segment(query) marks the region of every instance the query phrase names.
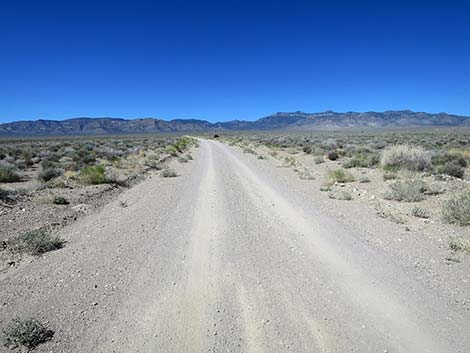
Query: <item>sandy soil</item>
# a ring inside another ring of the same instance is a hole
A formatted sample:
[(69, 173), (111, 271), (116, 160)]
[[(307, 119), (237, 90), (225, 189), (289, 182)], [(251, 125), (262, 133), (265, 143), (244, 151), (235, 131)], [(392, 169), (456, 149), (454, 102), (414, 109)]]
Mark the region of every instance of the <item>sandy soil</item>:
[[(0, 274), (0, 329), (16, 316), (33, 316), (47, 323), (55, 332), (53, 340), (38, 347), (37, 352), (359, 352), (468, 352), (470, 312), (459, 300), (470, 292), (466, 277), (435, 280), (400, 247), (389, 246), (388, 231), (376, 230), (378, 241), (371, 241), (370, 227), (357, 227), (360, 217), (351, 222), (339, 200), (336, 207), (315, 195), (309, 180), (300, 180), (292, 170), (278, 167), (275, 160), (259, 160), (236, 149), (214, 141), (202, 141), (191, 163), (174, 165), (180, 175), (176, 178), (150, 178), (125, 192), (99, 212), (81, 219), (63, 229), (60, 234), (68, 240), (66, 247)], [(362, 219), (380, 228), (383, 224), (371, 219)], [(440, 271), (446, 264), (442, 263), (435, 271)]]

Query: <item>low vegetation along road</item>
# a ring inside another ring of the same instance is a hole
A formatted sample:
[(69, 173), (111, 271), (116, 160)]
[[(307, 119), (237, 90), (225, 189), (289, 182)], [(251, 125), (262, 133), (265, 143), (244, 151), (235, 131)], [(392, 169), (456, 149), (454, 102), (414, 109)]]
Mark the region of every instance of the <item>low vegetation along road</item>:
[(181, 166), (180, 176), (176, 178), (151, 178), (128, 190), (97, 214), (83, 218), (62, 230), (60, 235), (69, 240), (65, 247), (2, 275), (0, 301), (2, 316), (11, 319), (23, 313), (50, 320), (47, 325), (55, 329), (54, 339), (37, 347), (37, 351), (74, 352), (356, 352), (444, 353), (469, 352), (469, 315), (417, 280), (411, 267), (403, 265), (400, 260), (362, 241), (360, 235), (315, 207), (315, 201), (292, 188), (276, 168), (219, 142), (202, 140), (193, 162)]

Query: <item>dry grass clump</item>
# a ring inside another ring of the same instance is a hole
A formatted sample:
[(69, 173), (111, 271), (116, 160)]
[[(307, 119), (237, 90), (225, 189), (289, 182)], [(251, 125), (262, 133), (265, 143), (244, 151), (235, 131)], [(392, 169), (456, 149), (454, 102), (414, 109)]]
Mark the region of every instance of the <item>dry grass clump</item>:
[(467, 191), (460, 194), (453, 195), (443, 202), (441, 211), (443, 219), (446, 223), (457, 224), (462, 226), (466, 226), (470, 225), (470, 191)]
[(328, 172), (327, 177), (327, 184), (331, 185), (335, 183), (342, 183), (353, 182), (355, 179), (353, 175), (348, 171), (344, 169), (339, 168), (339, 169), (332, 170)]
[(383, 168), (391, 170), (404, 169), (414, 171), (422, 171), (431, 168), (431, 157), (430, 153), (420, 146), (413, 146), (405, 144), (406, 145), (395, 145), (386, 147), (382, 153), (381, 164)]

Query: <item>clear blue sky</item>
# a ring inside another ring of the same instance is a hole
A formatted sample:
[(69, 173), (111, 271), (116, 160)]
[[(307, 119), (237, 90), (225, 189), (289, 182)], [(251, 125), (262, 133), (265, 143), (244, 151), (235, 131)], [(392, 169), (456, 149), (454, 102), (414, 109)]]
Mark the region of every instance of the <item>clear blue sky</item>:
[(187, 118), (191, 117), (217, 121), (236, 119), (253, 119), (279, 111), (349, 111), (404, 109), (470, 115), (470, 3), (463, 1), (274, 1), (109, 1), (32, 1), (13, 0), (1, 2), (0, 10), (0, 122), (40, 118), (59, 119), (81, 116)]

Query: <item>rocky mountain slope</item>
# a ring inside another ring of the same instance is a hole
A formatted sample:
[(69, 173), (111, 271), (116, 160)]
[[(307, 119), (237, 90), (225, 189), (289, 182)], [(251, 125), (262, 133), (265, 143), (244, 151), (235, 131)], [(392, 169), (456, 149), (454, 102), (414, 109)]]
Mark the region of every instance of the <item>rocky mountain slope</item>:
[(393, 128), (416, 127), (470, 127), (470, 117), (442, 113), (434, 114), (404, 110), (402, 111), (368, 112), (351, 112), (341, 113), (330, 111), (315, 113), (296, 112), (284, 113), (278, 113), (253, 121), (243, 121), (237, 120), (226, 122), (211, 123), (205, 120), (189, 119), (177, 119), (168, 121), (154, 118), (133, 119), (107, 118), (76, 118), (59, 121), (53, 120), (19, 121), (4, 124), (0, 124), (0, 136), (48, 135), (71, 135), (116, 134), (146, 133), (199, 132), (222, 130), (276, 130), (280, 129), (297, 130), (332, 130), (350, 128)]

